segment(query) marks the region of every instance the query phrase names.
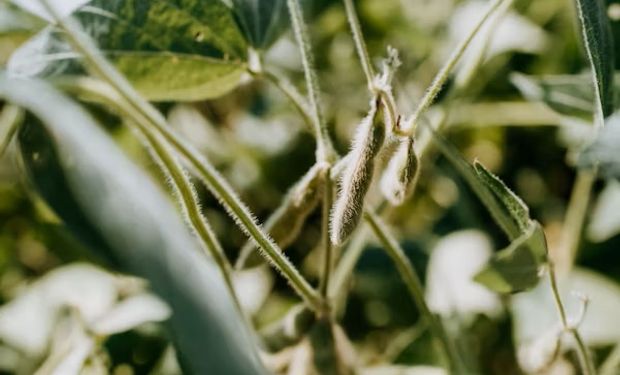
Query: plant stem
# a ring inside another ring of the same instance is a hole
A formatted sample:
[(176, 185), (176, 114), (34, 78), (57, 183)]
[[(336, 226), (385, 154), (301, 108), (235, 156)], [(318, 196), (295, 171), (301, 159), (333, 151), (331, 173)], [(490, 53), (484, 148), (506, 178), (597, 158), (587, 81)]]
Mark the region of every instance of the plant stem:
[[(232, 276), (232, 268), (214, 231), (207, 221), (200, 210), (200, 205), (194, 187), (189, 178), (185, 170), (166, 144), (164, 140), (155, 133), (147, 130), (144, 127), (136, 126), (137, 130), (144, 136), (148, 144), (153, 151), (155, 157), (159, 159), (161, 168), (164, 175), (168, 176), (178, 196), (180, 204), (188, 219), (191, 227), (194, 229), (200, 240), (203, 250), (213, 258), (220, 269), (226, 285), (240, 313), (243, 314), (243, 310), (234, 287)], [(127, 112), (131, 111), (131, 108), (126, 108)], [(134, 117), (140, 116), (136, 113)]]
[(143, 125), (145, 129), (159, 133), (171, 146), (185, 158), (206, 184), (209, 189), (220, 201), (239, 226), (253, 239), (264, 252), (264, 254), (289, 282), (294, 289), (313, 309), (320, 310), (323, 303), (316, 292), (293, 265), (284, 255), (279, 248), (260, 227), (247, 207), (238, 197), (232, 188), (212, 164), (197, 151), (180, 139), (170, 128), (163, 117), (153, 106), (140, 96), (126, 79), (109, 63), (104, 58), (93, 43), (78, 27), (73, 25), (71, 21), (57, 16), (53, 8), (48, 5), (48, 9), (53, 13), (59, 26), (64, 30), (66, 36), (76, 50), (83, 55), (88, 67), (97, 75), (113, 87), (128, 104), (144, 117), (143, 121), (136, 121)]
[(263, 78), (270, 82), (284, 94), (285, 94), (303, 118), (305, 123), (311, 127), (313, 127), (313, 115), (310, 111), (306, 102), (306, 100), (292, 84), (286, 79), (275, 72), (263, 71), (263, 73), (257, 76)]
[(358, 55), (370, 90), (373, 91), (374, 85), (374, 79), (375, 75), (364, 40), (359, 20), (352, 0), (343, 0), (345, 7), (346, 14), (351, 30)]
[(330, 162), (333, 152), (333, 148), (330, 139), (327, 127), (323, 120), (319, 100), (319, 86), (308, 34), (307, 26), (304, 20), (299, 0), (287, 0), (287, 4), (291, 19), (296, 40), (300, 50), (307, 87), (312, 119), (317, 145), (316, 156), (317, 162)]
[(331, 171), (328, 167), (325, 172), (326, 173), (325, 180), (323, 201), (322, 208), (322, 222), (321, 226), (322, 234), (322, 245), (324, 249), (323, 258), (322, 276), (320, 282), (319, 290), (322, 297), (327, 300), (330, 280), (333, 270), (333, 246), (331, 242), (329, 234), (330, 216), (330, 212), (333, 204), (334, 192), (332, 179), (330, 177)]
[(0, 115), (0, 157), (2, 157), (8, 148), (10, 143), (17, 131), (20, 124), (23, 120), (24, 116), (24, 111), (21, 107), (6, 103)]
[(578, 171), (571, 195), (562, 230), (557, 255), (558, 255), (559, 271), (562, 275), (568, 273), (574, 264), (577, 254), (579, 244), (586, 215), (590, 200), (591, 193), (597, 174), (595, 170), (587, 170), (583, 169)]
[(551, 259), (548, 264), (549, 279), (553, 297), (564, 332), (569, 333), (573, 338), (576, 344), (576, 350), (583, 375), (595, 375), (594, 367), (587, 348), (577, 328), (569, 324), (566, 312), (560, 294), (557, 282), (557, 277), (555, 271), (554, 264)]
[(415, 129), (420, 117), (430, 106), (441, 89), (449, 77), (452, 71), (472, 41), (477, 35), (479, 31), (488, 19), (505, 0), (494, 0), (486, 11), (466, 37), (452, 53), (435, 77), (431, 85), (427, 90), (417, 107), (412, 116), (408, 119), (408, 123), (403, 130), (406, 135), (410, 135)]
[(415, 302), (423, 318), (427, 323), (432, 333), (440, 350), (446, 355), (451, 370), (459, 374), (463, 374), (465, 369), (455, 346), (448, 336), (447, 332), (440, 320), (431, 311), (426, 302), (421, 281), (411, 263), (402, 248), (379, 217), (369, 211), (365, 211), (364, 216), (366, 221), (370, 226), (373, 232), (382, 244), (387, 252), (394, 262), (408, 290)]
[(599, 375), (613, 375), (617, 374), (620, 367), (620, 344), (617, 344), (612, 351), (607, 357), (599, 369)]

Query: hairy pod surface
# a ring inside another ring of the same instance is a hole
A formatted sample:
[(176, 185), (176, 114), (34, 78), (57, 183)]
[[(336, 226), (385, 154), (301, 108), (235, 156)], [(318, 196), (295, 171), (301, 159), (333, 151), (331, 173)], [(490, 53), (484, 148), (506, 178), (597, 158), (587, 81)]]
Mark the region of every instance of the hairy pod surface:
[(412, 136), (401, 139), (396, 151), (390, 160), (381, 180), (380, 184), (381, 190), (385, 198), (393, 205), (397, 206), (402, 204), (405, 200), (413, 191), (417, 182), (419, 171), (419, 160), (415, 150), (415, 142)]
[[(308, 217), (317, 207), (322, 197), (323, 191), (323, 183), (327, 169), (327, 165), (323, 163), (317, 163), (290, 189), (283, 200), (282, 204), (267, 220), (264, 225), (264, 229), (268, 232), (276, 243), (283, 249), (292, 244), (298, 236)], [(242, 248), (238, 260), (234, 268), (239, 269), (247, 267), (251, 267), (262, 264), (263, 260), (256, 248), (255, 242), (250, 240)]]
[(375, 159), (382, 147), (386, 137), (386, 129), (380, 104), (376, 99), (371, 105), (371, 109), (367, 117), (363, 119), (358, 127), (352, 143), (352, 148), (350, 152), (351, 158), (340, 180), (338, 196), (332, 210), (330, 225), (330, 240), (335, 245), (343, 244), (357, 226), (363, 213), (364, 200), (372, 181)]

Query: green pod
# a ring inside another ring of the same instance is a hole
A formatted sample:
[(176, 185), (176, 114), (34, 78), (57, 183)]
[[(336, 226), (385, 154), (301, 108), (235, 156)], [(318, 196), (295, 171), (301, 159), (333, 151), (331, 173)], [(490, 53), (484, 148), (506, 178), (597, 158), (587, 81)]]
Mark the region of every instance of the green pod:
[[(283, 249), (291, 245), (299, 235), (308, 217), (317, 207), (322, 197), (323, 191), (323, 183), (325, 176), (327, 166), (323, 164), (316, 164), (289, 190), (280, 206), (267, 220), (264, 225), (264, 229), (268, 232), (276, 243)], [(254, 241), (249, 240), (242, 248), (238, 259), (235, 265), (235, 269), (241, 269), (256, 266), (263, 263), (264, 259), (258, 252)]]
[(386, 129), (380, 103), (375, 99), (368, 115), (360, 124), (354, 137), (349, 162), (340, 180), (338, 196), (332, 210), (330, 221), (330, 240), (335, 245), (340, 245), (344, 243), (358, 225), (363, 212), (364, 200), (372, 181), (374, 169), (375, 160), (384, 143), (386, 136)]
[(401, 139), (396, 151), (390, 160), (381, 180), (380, 184), (381, 190), (384, 196), (392, 205), (397, 206), (402, 204), (405, 200), (413, 191), (417, 182), (419, 171), (419, 159), (415, 151), (415, 142), (412, 136)]

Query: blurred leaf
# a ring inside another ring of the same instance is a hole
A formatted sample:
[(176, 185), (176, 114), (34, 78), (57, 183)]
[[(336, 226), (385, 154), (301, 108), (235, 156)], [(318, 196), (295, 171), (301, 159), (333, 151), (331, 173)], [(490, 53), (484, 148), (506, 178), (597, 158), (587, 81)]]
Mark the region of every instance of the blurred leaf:
[(34, 375), (82, 375), (81, 371), (87, 360), (96, 348), (96, 343), (94, 338), (88, 335), (85, 329), (80, 323), (80, 318), (78, 314), (70, 312), (57, 325), (54, 337), (50, 345), (51, 351), (48, 357)]
[[(148, 280), (152, 289), (169, 304), (173, 312), (169, 325), (179, 352), (189, 371), (199, 374), (263, 374), (264, 370), (257, 357), (254, 341), (232, 301), (213, 261), (199, 253), (197, 245), (166, 197), (147, 176), (130, 162), (82, 109), (47, 85), (37, 81), (11, 80), (0, 77), (0, 95), (20, 106), (24, 106), (44, 121), (44, 127), (32, 121), (20, 130), (20, 144), (25, 165), (39, 191), (71, 230), (75, 231), (86, 225), (92, 226), (92, 233), (97, 234), (103, 246), (123, 269)], [(77, 223), (72, 213), (77, 209), (81, 210), (81, 218), (86, 223)], [(64, 196), (71, 196), (73, 205), (65, 206)]]
[(34, 17), (18, 8), (6, 0), (0, 0), (0, 67), (5, 64), (12, 53), (33, 34), (43, 27), (41, 22)]
[(155, 296), (147, 293), (144, 293), (129, 297), (121, 301), (90, 327), (91, 330), (99, 335), (106, 336), (127, 331), (148, 322), (159, 322), (167, 320), (170, 316), (171, 312), (169, 308), (165, 303)]
[(470, 319), (479, 314), (485, 314), (491, 317), (497, 317), (502, 311), (500, 300), (497, 295), (472, 280), (475, 274), (481, 270), (487, 263), (493, 252), (492, 245), (488, 237), (484, 233), (473, 230), (466, 230), (452, 233), (442, 238), (432, 250), (427, 270), (426, 297), (431, 310), (447, 317), (458, 315), (462, 319)]
[[(50, 14), (41, 1), (37, 0), (36, 1), (30, 0), (9, 0), (17, 6), (44, 20), (53, 21), (54, 17)], [(59, 14), (63, 16), (67, 16), (83, 5), (87, 4), (90, 0), (49, 0), (49, 3), (51, 3)]]
[(55, 324), (65, 306), (70, 306), (78, 312), (82, 320), (88, 324), (103, 316), (115, 303), (118, 297), (114, 276), (96, 267), (85, 264), (74, 264), (54, 270), (30, 286), (14, 300), (0, 308), (0, 339), (29, 356), (35, 358), (43, 355), (52, 336)]
[[(579, 326), (579, 331), (587, 345), (594, 346), (614, 345), (620, 342), (620, 327), (617, 323), (617, 318), (620, 314), (620, 287), (617, 282), (592, 271), (581, 268), (575, 268), (566, 278), (558, 279), (561, 298), (571, 322), (576, 320), (580, 315), (583, 305), (582, 299), (576, 293), (587, 297), (589, 301), (586, 313), (583, 320)], [(544, 333), (549, 331), (550, 327), (557, 327), (557, 311), (551, 291), (547, 284), (541, 284), (531, 291), (513, 296), (510, 306), (513, 318), (514, 331), (514, 338), (518, 347), (535, 341)]]
[[(94, 0), (72, 13), (86, 32), (94, 39), (105, 54), (146, 98), (157, 101), (174, 100), (191, 101), (218, 97), (236, 88), (245, 70), (246, 43), (234, 20), (232, 12), (221, 0), (150, 0)], [(9, 72), (15, 76), (44, 76), (82, 72), (81, 67), (76, 60), (78, 56), (64, 40), (61, 32), (50, 26), (17, 51), (9, 62)]]
[(414, 366), (392, 365), (384, 365), (382, 366), (366, 367), (361, 370), (360, 375), (446, 375), (447, 373), (445, 369), (439, 367), (423, 366)]
[(597, 137), (592, 144), (587, 147), (580, 155), (578, 161), (578, 166), (582, 168), (588, 168), (597, 167), (600, 174), (605, 177), (620, 179), (620, 148), (617, 146), (620, 145), (620, 114), (618, 112), (607, 118), (605, 127), (601, 129)]
[(610, 25), (607, 16), (605, 0), (576, 0), (580, 18), (584, 41), (594, 78), (597, 105), (600, 109), (603, 119), (611, 115), (614, 109), (614, 89), (613, 85), (614, 65), (615, 60), (613, 38)]
[(484, 285), (488, 288), (499, 293), (514, 293), (524, 291), (532, 288), (536, 286), (541, 276), (540, 267), (545, 262), (546, 246), (546, 242), (543, 231), (538, 223), (533, 222), (530, 229), (504, 249), (493, 255), (487, 266), (474, 277), (474, 280)]
[(521, 93), (527, 99), (534, 102), (542, 102), (557, 112), (564, 115), (584, 117), (592, 115), (594, 107), (594, 91), (587, 76), (583, 75), (530, 76), (518, 73), (512, 73), (509, 78), (513, 84)]
[(620, 233), (620, 215), (618, 215), (618, 209), (620, 206), (620, 182), (611, 179), (600, 194), (593, 208), (589, 224), (587, 230), (588, 238), (594, 242), (603, 242)]
[(269, 47), (289, 25), (289, 20), (286, 0), (232, 0), (235, 12), (237, 15), (245, 35), (250, 44), (259, 49), (263, 49)]

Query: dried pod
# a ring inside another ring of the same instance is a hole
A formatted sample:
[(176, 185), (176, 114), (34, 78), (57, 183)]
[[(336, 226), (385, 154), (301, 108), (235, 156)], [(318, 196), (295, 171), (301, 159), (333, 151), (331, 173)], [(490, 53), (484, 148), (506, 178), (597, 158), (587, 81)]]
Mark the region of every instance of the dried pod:
[[(321, 199), (323, 191), (323, 183), (327, 169), (327, 165), (319, 163), (313, 166), (289, 191), (286, 195), (281, 205), (267, 220), (264, 225), (264, 229), (268, 232), (276, 243), (283, 249), (292, 244), (298, 236), (308, 217), (317, 207)], [(255, 266), (262, 263), (264, 260), (256, 249), (256, 242), (249, 240), (242, 248), (239, 256), (235, 265), (236, 269)]]
[(397, 149), (390, 160), (381, 180), (380, 184), (381, 190), (384, 196), (391, 204), (396, 206), (401, 205), (414, 189), (416, 184), (419, 173), (419, 160), (415, 152), (414, 146), (415, 142), (411, 136), (401, 139)]
[(372, 181), (375, 159), (382, 147), (386, 136), (386, 132), (383, 115), (379, 101), (374, 100), (368, 115), (360, 124), (353, 139), (350, 160), (340, 180), (338, 197), (332, 209), (330, 225), (330, 234), (331, 242), (335, 245), (342, 245), (357, 226), (363, 212), (364, 200), (367, 192)]

